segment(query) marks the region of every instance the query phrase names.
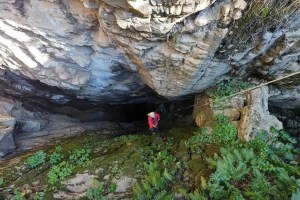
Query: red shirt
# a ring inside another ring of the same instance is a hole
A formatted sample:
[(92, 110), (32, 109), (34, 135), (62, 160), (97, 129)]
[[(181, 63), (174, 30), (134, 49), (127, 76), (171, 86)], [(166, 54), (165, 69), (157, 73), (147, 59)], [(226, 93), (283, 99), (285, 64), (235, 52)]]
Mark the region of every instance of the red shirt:
[(148, 120), (149, 128), (153, 128), (157, 126), (158, 124), (159, 119), (160, 121), (160, 115), (157, 113), (155, 113), (155, 117), (153, 118), (150, 116), (148, 116)]

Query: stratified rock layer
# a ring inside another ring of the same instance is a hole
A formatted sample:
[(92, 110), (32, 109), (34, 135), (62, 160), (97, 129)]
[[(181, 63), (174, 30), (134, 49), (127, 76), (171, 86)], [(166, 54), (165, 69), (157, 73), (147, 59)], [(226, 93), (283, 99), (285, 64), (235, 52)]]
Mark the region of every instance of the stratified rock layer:
[(232, 98), (217, 101), (213, 102), (213, 100), (206, 95), (197, 96), (195, 100), (194, 113), (194, 118), (196, 123), (198, 127), (209, 126), (213, 126), (213, 120), (215, 116), (220, 115), (224, 115), (228, 117), (236, 126), (238, 131), (238, 137), (242, 140), (248, 141), (255, 138), (256, 135), (262, 131), (272, 134), (269, 128), (281, 129), (283, 128), (282, 123), (274, 116), (269, 113), (268, 108), (268, 87), (264, 86), (263, 87), (250, 91)]
[(15, 146), (13, 139), (13, 132), (16, 121), (15, 118), (11, 117), (10, 113), (13, 107), (12, 104), (8, 103), (9, 102), (0, 101), (0, 157), (13, 150), (14, 150)]
[[(5, 1), (1, 0), (0, 5), (0, 65), (3, 70), (0, 74), (0, 81), (5, 78), (5, 71), (10, 71), (21, 77), (32, 80), (36, 80), (74, 94), (74, 98), (83, 99), (100, 102), (125, 103), (131, 99), (143, 97), (147, 94), (145, 84), (162, 96), (170, 98), (200, 92), (219, 81), (225, 76), (255, 76), (265, 80), (271, 80), (300, 70), (299, 60), (300, 50), (300, 19), (297, 5), (286, 0), (279, 3), (272, 0), (265, 2), (260, 1), (228, 0), (221, 1), (207, 0), (121, 0), (114, 1), (106, 0), (43, 0), (15, 0)], [(280, 83), (276, 95), (270, 99), (277, 105), (286, 100), (293, 100), (284, 107), (299, 107), (300, 103), (298, 78)], [(49, 95), (48, 99), (61, 103), (68, 101), (63, 95)], [(272, 7), (274, 12), (267, 12), (263, 10), (263, 2)], [(13, 87), (1, 92), (3, 95), (14, 93)], [(290, 12), (279, 12), (287, 6)], [(285, 13), (286, 15), (275, 15)]]

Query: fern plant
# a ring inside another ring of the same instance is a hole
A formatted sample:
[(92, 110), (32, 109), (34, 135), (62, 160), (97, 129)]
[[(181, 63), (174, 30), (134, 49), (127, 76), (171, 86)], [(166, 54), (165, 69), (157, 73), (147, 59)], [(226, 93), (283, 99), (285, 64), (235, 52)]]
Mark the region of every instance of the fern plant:
[(134, 199), (144, 199), (142, 200), (149, 199), (173, 199), (173, 194), (169, 192), (166, 192), (172, 182), (174, 181), (176, 172), (181, 166), (180, 162), (175, 162), (178, 160), (173, 156), (166, 150), (161, 151), (156, 153), (152, 150), (146, 151), (142, 150), (140, 151), (145, 160), (146, 160), (143, 164), (145, 174), (144, 179), (134, 184), (133, 189)]
[[(165, 168), (162, 174), (160, 171), (149, 172), (141, 182), (136, 183), (133, 187), (133, 192), (136, 199), (150, 199), (159, 198), (154, 196), (163, 191), (160, 191), (167, 186), (174, 179), (174, 175), (173, 175)], [(167, 194), (161, 195), (164, 196)]]
[(185, 189), (179, 189), (179, 193), (185, 198), (183, 199), (190, 200), (207, 200), (208, 198), (204, 196), (203, 195), (199, 190), (200, 189), (197, 189), (193, 192), (188, 193)]
[(258, 171), (255, 172), (255, 176), (252, 180), (245, 192), (245, 195), (251, 199), (259, 199), (263, 198), (268, 199), (270, 199), (266, 197), (272, 196), (277, 198), (274, 199), (279, 199), (279, 196), (275, 196), (278, 191), (277, 190), (275, 186), (270, 184), (270, 183), (262, 173)]
[[(208, 158), (207, 161), (210, 166), (216, 170), (210, 177), (206, 190), (210, 198), (215, 199), (289, 199), (293, 193), (295, 193), (300, 186), (299, 172), (299, 167), (283, 157), (287, 153), (292, 154), (298, 151), (292, 144), (293, 140), (286, 136), (282, 136), (287, 139), (283, 140), (280, 136), (280, 134), (275, 134), (272, 138), (262, 131), (255, 140), (247, 143), (237, 142), (232, 147), (222, 148), (219, 157), (216, 153), (213, 158)], [(292, 161), (294, 156), (290, 157)]]

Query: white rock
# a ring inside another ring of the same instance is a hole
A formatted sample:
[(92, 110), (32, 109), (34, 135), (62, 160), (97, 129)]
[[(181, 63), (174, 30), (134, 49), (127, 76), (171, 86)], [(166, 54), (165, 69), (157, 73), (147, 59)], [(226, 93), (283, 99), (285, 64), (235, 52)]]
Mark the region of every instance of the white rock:
[(237, 9), (234, 9), (233, 14), (233, 18), (234, 20), (238, 20), (238, 19), (242, 18), (242, 14), (241, 10)]
[(235, 0), (234, 3), (234, 8), (239, 8), (237, 9), (243, 10), (247, 7), (247, 3), (243, 0)]
[(152, 10), (151, 5), (150, 5), (148, 0), (147, 1), (141, 0), (127, 0), (127, 2), (131, 8), (145, 17), (150, 16), (152, 12)]

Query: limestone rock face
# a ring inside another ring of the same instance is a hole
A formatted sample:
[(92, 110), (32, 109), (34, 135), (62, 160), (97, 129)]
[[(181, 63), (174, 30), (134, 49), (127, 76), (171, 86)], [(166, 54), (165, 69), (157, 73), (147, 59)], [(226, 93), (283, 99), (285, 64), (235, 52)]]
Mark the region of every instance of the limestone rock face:
[[(75, 136), (80, 134), (85, 131), (92, 130), (105, 130), (100, 133), (114, 134), (117, 133), (119, 134), (125, 131), (131, 132), (135, 128), (133, 124), (122, 123), (120, 122), (116, 123), (104, 121), (108, 116), (112, 117), (112, 121), (116, 121), (120, 117), (120, 113), (109, 108), (109, 112), (101, 109), (91, 114), (73, 110), (70, 112), (78, 112), (77, 114), (84, 118), (91, 118), (91, 122), (86, 122), (82, 121), (78, 118), (74, 118), (63, 115), (56, 114), (52, 114), (48, 112), (30, 111), (23, 107), (23, 104), (17, 101), (13, 101), (9, 99), (0, 97), (0, 158), (13, 151), (13, 150), (20, 151), (31, 149), (52, 143), (56, 140)], [(95, 122), (95, 118), (99, 120)]]
[(13, 139), (13, 132), (16, 121), (15, 118), (11, 117), (10, 113), (13, 107), (13, 106), (11, 103), (3, 101), (0, 101), (0, 157), (13, 150), (14, 150), (15, 147)]
[(220, 102), (221, 106), (214, 106), (213, 101), (207, 96), (200, 96), (196, 97), (195, 101), (194, 112), (194, 118), (197, 126), (201, 127), (206, 126), (213, 126), (213, 117), (217, 115), (223, 114), (228, 117), (237, 127), (238, 133), (238, 137), (242, 140), (248, 141), (255, 138), (256, 135), (262, 131), (265, 131), (271, 134), (270, 127), (273, 127), (277, 129), (282, 129), (283, 127), (281, 122), (274, 116), (269, 114), (268, 107), (268, 87), (265, 86), (248, 92), (244, 94)]
[[(63, 0), (32, 0), (28, 1), (16, 0), (5, 1), (1, 0), (0, 5), (0, 66), (2, 70), (0, 74), (0, 84), (3, 85), (8, 71), (24, 79), (31, 80), (51, 86), (73, 94), (72, 98), (83, 99), (96, 102), (125, 103), (131, 99), (143, 97), (147, 94), (145, 84), (158, 94), (165, 97), (177, 97), (188, 94), (200, 92), (214, 84), (225, 76), (247, 76), (251, 74), (259, 74), (262, 79), (269, 80), (300, 70), (299, 59), (299, 48), (300, 18), (298, 13), (284, 17), (289, 21), (286, 25), (268, 26), (250, 30), (251, 24), (255, 23), (251, 19), (259, 21), (251, 15), (251, 9), (258, 9), (261, 5), (250, 4), (243, 0), (226, 0), (222, 1), (206, 0), (74, 0), (67, 1)], [(296, 80), (287, 87), (283, 84), (278, 86), (280, 91), (277, 95), (270, 99), (277, 104), (288, 99), (293, 99), (290, 108), (300, 106), (299, 87)], [(71, 100), (59, 94), (48, 94), (48, 99), (63, 104)], [(11, 87), (1, 91), (1, 95), (16, 93), (15, 88)], [(36, 84), (31, 90), (35, 92), (39, 88)], [(43, 89), (47, 92), (53, 91), (49, 87)], [(25, 92), (30, 88), (22, 88), (21, 93)]]
[(282, 129), (283, 127), (281, 122), (274, 116), (269, 114), (268, 107), (268, 87), (261, 87), (263, 88), (256, 89), (246, 94), (245, 106), (241, 109), (241, 115), (240, 119), (238, 123), (238, 137), (242, 139), (247, 141), (252, 139), (261, 131), (265, 131), (270, 132), (270, 127), (272, 126), (277, 129)]
[[(0, 56), (0, 66), (5, 71), (10, 71), (19, 76), (25, 78), (32, 80), (37, 80), (47, 85), (57, 87), (64, 90), (74, 92), (77, 98), (99, 101), (109, 100), (117, 102), (124, 100), (124, 97), (128, 98), (144, 94), (139, 91), (143, 88), (140, 84), (139, 79), (131, 68), (131, 62), (126, 57), (122, 51), (118, 50), (106, 35), (99, 24), (97, 15), (99, 4), (94, 1), (88, 1), (80, 2), (79, 0), (65, 1), (41, 1), (37, 0), (29, 1), (21, 1), (0, 1)], [(5, 79), (5, 72), (2, 72), (2, 75)], [(30, 88), (34, 91), (36, 88)]]

